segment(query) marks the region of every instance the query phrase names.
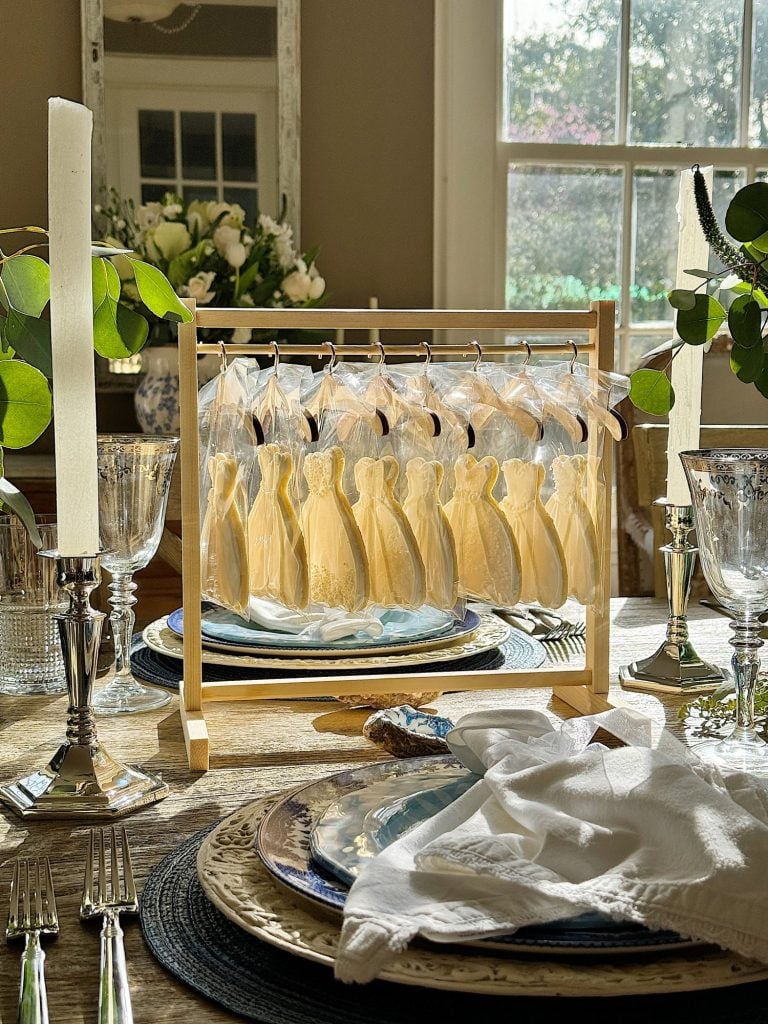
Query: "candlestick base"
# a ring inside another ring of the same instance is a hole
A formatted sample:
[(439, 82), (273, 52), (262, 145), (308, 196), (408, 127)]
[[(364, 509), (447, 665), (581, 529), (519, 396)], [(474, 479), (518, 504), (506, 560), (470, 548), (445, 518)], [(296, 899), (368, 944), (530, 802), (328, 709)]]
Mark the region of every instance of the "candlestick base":
[(99, 555), (61, 557), (55, 552), (42, 552), (43, 556), (57, 558), (57, 577), (59, 585), (69, 596), (70, 606), (67, 612), (56, 616), (62, 645), (69, 695), (66, 739), (47, 766), (0, 788), (0, 800), (23, 817), (54, 818), (86, 817), (92, 819), (117, 817), (168, 796), (169, 788), (158, 776), (126, 765), (112, 757), (100, 743), (97, 734), (91, 699), (104, 614), (93, 610), (89, 602), (90, 593), (100, 582)]
[(689, 638), (686, 613), (697, 552), (697, 548), (688, 541), (687, 536), (694, 525), (692, 506), (673, 506), (664, 498), (654, 503), (665, 507), (665, 525), (672, 535), (671, 543), (661, 548), (664, 555), (669, 613), (665, 640), (653, 654), (621, 668), (619, 672), (620, 683), (627, 689), (654, 692), (690, 694), (711, 692), (722, 684), (724, 677), (719, 669), (700, 658)]

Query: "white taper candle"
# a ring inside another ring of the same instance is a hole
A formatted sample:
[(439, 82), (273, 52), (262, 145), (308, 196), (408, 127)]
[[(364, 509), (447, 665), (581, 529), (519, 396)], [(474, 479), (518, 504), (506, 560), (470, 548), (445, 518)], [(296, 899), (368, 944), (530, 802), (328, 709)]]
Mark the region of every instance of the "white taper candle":
[[(686, 450), (698, 448), (700, 435), (703, 346), (684, 345), (676, 354), (672, 364), (671, 381), (675, 394), (675, 403), (669, 415), (667, 490), (667, 500), (677, 506), (690, 505), (691, 499), (679, 453)], [(701, 280), (687, 275), (686, 270), (695, 268), (706, 269), (708, 263), (709, 247), (699, 224), (693, 192), (692, 172), (687, 169), (681, 172), (678, 213), (679, 221), (679, 236), (676, 281), (676, 288), (693, 288), (701, 284)], [(713, 167), (702, 169), (708, 188), (712, 189)]]
[(49, 256), (51, 275), (50, 315), (52, 347), (58, 543), (59, 553), (66, 556), (93, 554), (99, 550), (97, 456), (91, 260), (91, 160), (92, 112), (82, 105), (57, 97), (49, 99), (48, 182), (49, 216)]

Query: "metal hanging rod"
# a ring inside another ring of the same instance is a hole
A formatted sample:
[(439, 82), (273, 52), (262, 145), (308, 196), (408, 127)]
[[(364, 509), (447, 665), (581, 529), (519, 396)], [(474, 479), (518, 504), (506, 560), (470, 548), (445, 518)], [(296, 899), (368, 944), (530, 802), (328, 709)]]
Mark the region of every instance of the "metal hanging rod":
[[(332, 351), (330, 341), (310, 344), (280, 343), (279, 350), (282, 355), (314, 355), (330, 357), (333, 350), (339, 360), (349, 356), (379, 356), (382, 347), (385, 355), (398, 356), (410, 356), (420, 360), (427, 356), (422, 343), (392, 344), (349, 343), (335, 344)], [(200, 354), (214, 353), (219, 355), (223, 348), (228, 355), (274, 355), (275, 351), (273, 342), (241, 344), (223, 342), (209, 343), (198, 342), (195, 350)], [(593, 351), (595, 346), (589, 342), (561, 344), (534, 343), (527, 346), (533, 351), (556, 355), (562, 354), (573, 355), (574, 345), (580, 354)], [(430, 345), (432, 358), (443, 355), (477, 356), (477, 347), (470, 343)], [(490, 344), (481, 346), (481, 357), (504, 355), (526, 351), (526, 346), (523, 342), (507, 344)]]

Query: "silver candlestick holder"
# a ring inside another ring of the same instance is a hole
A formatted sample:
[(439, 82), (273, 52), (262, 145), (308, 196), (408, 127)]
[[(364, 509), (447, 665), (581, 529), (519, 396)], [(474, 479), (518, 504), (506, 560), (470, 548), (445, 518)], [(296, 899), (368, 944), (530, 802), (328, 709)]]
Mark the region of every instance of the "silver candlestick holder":
[(690, 641), (686, 614), (698, 548), (688, 541), (688, 535), (694, 527), (693, 509), (690, 505), (679, 506), (670, 503), (664, 498), (654, 503), (665, 507), (665, 525), (672, 535), (672, 542), (661, 548), (664, 556), (669, 614), (665, 640), (653, 654), (620, 669), (619, 678), (624, 687), (632, 690), (685, 693), (710, 692), (722, 684), (724, 677), (720, 669), (702, 660)]
[(55, 616), (62, 645), (69, 696), (66, 739), (45, 767), (0, 788), (0, 800), (24, 817), (65, 818), (81, 816), (93, 819), (117, 817), (164, 798), (169, 792), (168, 786), (157, 776), (126, 765), (112, 757), (99, 742), (91, 702), (104, 614), (90, 607), (90, 594), (100, 583), (99, 555), (63, 556), (53, 550), (40, 555), (56, 559), (57, 582), (69, 597), (69, 610)]

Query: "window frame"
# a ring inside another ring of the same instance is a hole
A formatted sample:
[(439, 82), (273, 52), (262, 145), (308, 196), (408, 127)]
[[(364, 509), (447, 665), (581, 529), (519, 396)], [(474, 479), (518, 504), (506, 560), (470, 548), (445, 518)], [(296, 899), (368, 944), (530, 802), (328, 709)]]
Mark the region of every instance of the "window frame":
[[(620, 314), (616, 326), (616, 363), (628, 371), (631, 336), (658, 334), (660, 342), (671, 334), (672, 314), (668, 321), (632, 322), (630, 292), (634, 267), (634, 172), (638, 169), (684, 169), (696, 163), (715, 166), (715, 170), (744, 172), (746, 185), (768, 166), (768, 149), (744, 144), (747, 139), (751, 90), (753, 0), (744, 0), (740, 95), (748, 97), (739, 110), (739, 146), (709, 147), (652, 145), (507, 142), (501, 138), (503, 110), (503, 0), (489, 0), (481, 5), (471, 0), (443, 0), (435, 6), (435, 171), (434, 292), (436, 305), (448, 308), (482, 306), (503, 308), (505, 303), (507, 172), (510, 164), (562, 167), (619, 168), (623, 173), (623, 216), (620, 259)], [(628, 130), (629, 60), (631, 0), (622, 0), (617, 118), (617, 137), (626, 139)]]

